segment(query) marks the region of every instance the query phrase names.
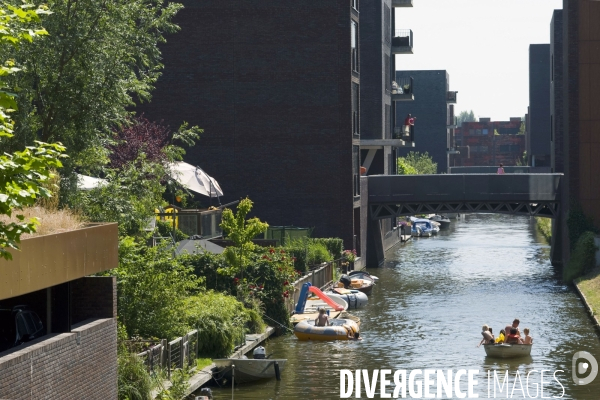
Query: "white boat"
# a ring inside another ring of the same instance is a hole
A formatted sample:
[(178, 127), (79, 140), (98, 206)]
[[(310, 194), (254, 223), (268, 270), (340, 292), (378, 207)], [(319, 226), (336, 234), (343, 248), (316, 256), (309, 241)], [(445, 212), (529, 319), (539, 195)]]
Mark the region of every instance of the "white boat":
[(411, 235), (415, 237), (429, 237), (439, 232), (439, 226), (433, 221), (426, 219), (412, 219)]
[(351, 278), (366, 279), (370, 279), (374, 281), (378, 281), (379, 279), (378, 277), (367, 272), (362, 270), (356, 270), (348, 273), (348, 274)]
[(287, 359), (217, 359), (213, 360), (217, 370), (212, 376), (219, 381), (226, 380), (230, 382), (234, 373), (234, 384), (251, 382), (262, 379), (268, 379), (280, 377), (280, 373), (284, 368)]
[(345, 301), (348, 305), (348, 309), (356, 309), (365, 305), (368, 303), (368, 296), (364, 293), (357, 290), (346, 289), (342, 288), (336, 288), (331, 291), (325, 293), (332, 299), (337, 298)]
[(484, 346), (485, 352), (488, 357), (497, 358), (515, 358), (529, 356), (531, 352), (532, 345), (518, 344), (489, 344)]
[(443, 215), (438, 215), (434, 214), (434, 215), (427, 216), (429, 220), (434, 221), (440, 224), (440, 229), (444, 230), (449, 228), (451, 223), (450, 219)]

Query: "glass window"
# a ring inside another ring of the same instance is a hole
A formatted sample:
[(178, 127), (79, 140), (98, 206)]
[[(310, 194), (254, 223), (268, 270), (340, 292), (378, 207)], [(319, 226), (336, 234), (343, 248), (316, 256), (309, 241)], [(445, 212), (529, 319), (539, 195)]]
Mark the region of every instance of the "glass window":
[(352, 0), (352, 7), (358, 11), (359, 7), (359, 0)]
[(351, 40), (352, 66), (352, 70), (357, 72), (359, 71), (359, 67), (358, 40), (358, 26), (355, 21), (351, 21)]

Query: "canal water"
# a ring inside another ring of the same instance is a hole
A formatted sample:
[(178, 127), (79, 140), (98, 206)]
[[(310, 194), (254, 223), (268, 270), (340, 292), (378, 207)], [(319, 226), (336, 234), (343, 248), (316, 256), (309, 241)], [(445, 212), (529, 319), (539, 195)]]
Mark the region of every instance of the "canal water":
[[(600, 375), (589, 385), (575, 386), (572, 379), (572, 358), (577, 351), (588, 351), (600, 361), (600, 341), (581, 302), (572, 289), (561, 283), (549, 261), (549, 247), (537, 233), (531, 220), (526, 217), (483, 214), (472, 214), (453, 222), (450, 229), (442, 232), (436, 237), (415, 239), (390, 251), (385, 266), (368, 271), (380, 278), (366, 308), (351, 312), (361, 318), (362, 341), (326, 342), (300, 342), (292, 335), (276, 338), (266, 343), (267, 353), (273, 353), (273, 357), (288, 359), (281, 381), (274, 380), (235, 387), (235, 399), (340, 399), (340, 369), (366, 369), (371, 377), (375, 369), (406, 370), (408, 374), (415, 369), (450, 370), (455, 374), (460, 370), (479, 370), (472, 391), (481, 398), (535, 398), (600, 399)], [(530, 357), (513, 360), (487, 359), (483, 347), (478, 347), (482, 324), (489, 324), (496, 334), (515, 318), (521, 319), (520, 328), (530, 327), (534, 343)], [(216, 400), (231, 399), (231, 388), (214, 390)], [(508, 370), (508, 380), (502, 391), (494, 379), (494, 370), (501, 384)], [(466, 375), (461, 377), (460, 392), (467, 394)], [(429, 393), (436, 394), (437, 383), (435, 373)], [(417, 376), (414, 388), (417, 392), (424, 375)], [(393, 382), (386, 392), (391, 394), (394, 388), (392, 375), (387, 376)], [(545, 370), (543, 389), (541, 393), (541, 370)], [(360, 398), (367, 398), (363, 383)], [(380, 398), (378, 385), (374, 398)]]

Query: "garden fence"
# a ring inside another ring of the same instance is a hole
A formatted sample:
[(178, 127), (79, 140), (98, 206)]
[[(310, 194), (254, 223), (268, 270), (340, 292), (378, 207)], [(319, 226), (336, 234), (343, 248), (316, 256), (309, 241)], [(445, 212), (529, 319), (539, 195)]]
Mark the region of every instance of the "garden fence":
[(149, 348), (145, 351), (137, 354), (143, 361), (150, 373), (155, 373), (166, 369), (169, 380), (170, 378), (172, 369), (182, 368), (185, 366), (192, 366), (197, 358), (198, 350), (198, 330), (192, 330), (182, 337), (177, 338), (169, 342), (164, 339), (159, 343)]

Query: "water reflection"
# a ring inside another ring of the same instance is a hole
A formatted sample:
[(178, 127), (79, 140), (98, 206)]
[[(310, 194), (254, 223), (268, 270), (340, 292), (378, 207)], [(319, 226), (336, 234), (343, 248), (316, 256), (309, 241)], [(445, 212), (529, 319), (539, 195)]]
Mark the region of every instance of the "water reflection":
[[(478, 385), (474, 388), (480, 398), (488, 398), (488, 370), (492, 378), (495, 370), (501, 383), (506, 369), (513, 398), (528, 397), (526, 390), (533, 396), (540, 381), (540, 371), (544, 369), (544, 396), (562, 396), (566, 399), (596, 399), (600, 397), (600, 376), (588, 386), (575, 386), (571, 379), (571, 358), (576, 351), (586, 350), (600, 359), (600, 342), (582, 305), (572, 290), (556, 279), (556, 273), (549, 262), (549, 246), (543, 243), (528, 218), (483, 214), (466, 216), (464, 220), (453, 222), (451, 229), (431, 238), (414, 240), (390, 253), (384, 267), (369, 271), (381, 279), (370, 297), (368, 306), (355, 312), (361, 319), (362, 342), (300, 342), (293, 336), (277, 338), (267, 344), (268, 352), (288, 360), (281, 382), (271, 381), (235, 388), (235, 398), (243, 399), (338, 399), (340, 395), (340, 369), (383, 369), (399, 370), (430, 369), (439, 370), (478, 369)], [(535, 344), (530, 357), (514, 360), (499, 360), (486, 357), (482, 347), (478, 348), (481, 326), (485, 323), (491, 326), (496, 334), (516, 317), (521, 319), (521, 328), (530, 327)], [(231, 398), (231, 388), (216, 392), (216, 398)], [(502, 396), (496, 386), (496, 398), (506, 398), (506, 386)], [(564, 370), (556, 373), (560, 384), (552, 376), (555, 370)], [(529, 372), (529, 386), (525, 381)]]

